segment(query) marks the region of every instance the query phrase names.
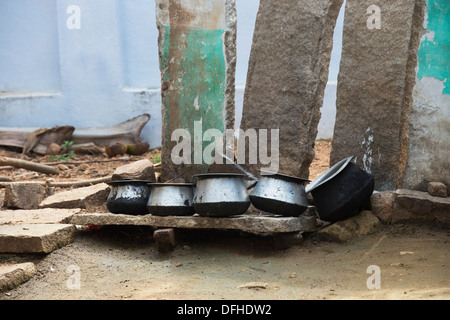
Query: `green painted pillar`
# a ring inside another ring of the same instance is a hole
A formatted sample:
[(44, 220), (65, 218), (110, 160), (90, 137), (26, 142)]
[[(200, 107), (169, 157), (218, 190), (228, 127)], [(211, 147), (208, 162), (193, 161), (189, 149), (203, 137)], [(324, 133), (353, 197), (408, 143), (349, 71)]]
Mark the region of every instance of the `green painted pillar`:
[[(163, 120), (162, 135), (162, 181), (190, 181), (193, 174), (207, 172), (208, 168), (203, 158), (203, 151), (213, 140), (203, 142), (204, 134), (210, 128), (220, 132), (234, 128), (234, 79), (236, 55), (236, 17), (235, 0), (188, 1), (184, 0), (156, 0), (157, 13), (157, 26), (159, 30), (159, 48), (162, 89), (162, 116)], [(189, 137), (180, 134), (180, 128), (182, 133), (188, 133)], [(180, 148), (189, 144), (191, 148)]]

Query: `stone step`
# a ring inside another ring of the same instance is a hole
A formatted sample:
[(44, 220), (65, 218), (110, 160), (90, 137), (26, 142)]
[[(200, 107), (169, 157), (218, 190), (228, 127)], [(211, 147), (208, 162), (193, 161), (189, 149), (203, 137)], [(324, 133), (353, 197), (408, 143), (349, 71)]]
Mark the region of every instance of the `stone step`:
[(106, 183), (102, 183), (90, 186), (78, 188), (57, 193), (53, 195), (46, 198), (40, 203), (39, 208), (81, 208), (90, 210), (100, 206), (106, 205), (106, 203), (110, 188)]
[(156, 216), (150, 215), (136, 216), (105, 213), (90, 213), (88, 214), (78, 214), (73, 216), (71, 223), (75, 225), (97, 225), (101, 226), (108, 225), (130, 225), (151, 226), (161, 228), (200, 229), (220, 229), (237, 230), (257, 234), (284, 233), (311, 231), (315, 230), (316, 226), (316, 220), (315, 216), (286, 217), (274, 216), (258, 216), (246, 215), (218, 218), (202, 217), (197, 215), (191, 216)]
[(15, 224), (13, 225), (0, 225), (0, 253), (48, 253), (72, 242), (75, 236), (76, 230), (76, 226), (69, 224)]
[(11, 224), (69, 224), (72, 216), (77, 213), (81, 212), (81, 209), (64, 209), (44, 208), (46, 209), (26, 210), (0, 210), (0, 225)]
[(442, 223), (450, 223), (450, 197), (441, 197), (433, 196), (425, 192), (403, 189), (398, 189), (396, 193), (393, 212), (392, 222), (397, 222), (405, 220), (435, 220)]

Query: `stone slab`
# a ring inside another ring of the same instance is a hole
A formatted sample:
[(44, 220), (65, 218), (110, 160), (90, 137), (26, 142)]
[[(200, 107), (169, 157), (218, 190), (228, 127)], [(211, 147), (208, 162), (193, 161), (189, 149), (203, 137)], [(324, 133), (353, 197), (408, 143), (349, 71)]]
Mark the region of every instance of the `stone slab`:
[(12, 264), (0, 265), (0, 292), (13, 289), (32, 278), (36, 274), (36, 269), (34, 264), (30, 262), (26, 262), (28, 263)]
[[(276, 137), (271, 135), (271, 129), (279, 130), (279, 169), (270, 165), (270, 171), (278, 171), (285, 174), (306, 178), (309, 176), (309, 167), (314, 157), (314, 147), (321, 115), (320, 110), (323, 104), (324, 91), (327, 83), (330, 58), (332, 48), (334, 28), (343, 0), (287, 0), (283, 1), (261, 0), (256, 20), (244, 98), (241, 128), (244, 133), (254, 130), (261, 135), (262, 130), (268, 130), (268, 157), (271, 153), (271, 146), (276, 147)], [(259, 174), (258, 169), (269, 168), (259, 157), (254, 165), (248, 157), (244, 164), (254, 175)], [(259, 144), (252, 142), (245, 149), (257, 148)]]
[(57, 193), (53, 195), (46, 198), (40, 203), (39, 208), (79, 208), (88, 209), (97, 207), (106, 204), (107, 198), (109, 194), (110, 188), (106, 183), (101, 183), (90, 186), (78, 188), (73, 189)]
[(72, 242), (76, 232), (76, 226), (69, 224), (18, 224), (14, 225), (0, 225), (0, 253), (36, 253), (40, 254), (44, 253), (48, 253)]
[(164, 228), (199, 229), (218, 229), (239, 230), (251, 233), (259, 234), (282, 233), (313, 231), (316, 226), (316, 218), (312, 216), (288, 217), (274, 217), (245, 215), (220, 218), (201, 217), (197, 215), (185, 217), (186, 216), (172, 216), (164, 217), (150, 215), (138, 216), (122, 215), (106, 213), (91, 213), (87, 214), (77, 214), (72, 217), (71, 223), (75, 225), (131, 225), (150, 226)]
[[(228, 128), (234, 130), (235, 96), (234, 82), (235, 76), (236, 52), (236, 13), (235, 0), (186, 1), (178, 0), (156, 0), (156, 18), (159, 35), (158, 39), (161, 75), (162, 115), (163, 122), (162, 133), (162, 181), (180, 178), (189, 181), (194, 173), (207, 173), (207, 166), (199, 167), (205, 162), (194, 159), (194, 132), (196, 128), (195, 124), (201, 122), (198, 134), (200, 138), (200, 150), (205, 146), (202, 142), (203, 134), (207, 129), (215, 129), (221, 132)], [(171, 157), (173, 148), (177, 145), (179, 138), (175, 137), (172, 142), (172, 134), (179, 129), (186, 129), (191, 141), (184, 141), (187, 145), (192, 157), (187, 156), (189, 163), (174, 163)]]
[(417, 220), (421, 220), (436, 221), (447, 224), (450, 223), (450, 197), (445, 198), (441, 197), (432, 196), (425, 192), (403, 189), (398, 189), (396, 193), (392, 217), (392, 223), (408, 220), (410, 221)]
[(336, 107), (336, 119), (330, 161), (332, 165), (345, 158), (352, 156), (356, 157), (356, 164), (375, 176), (375, 188), (380, 191), (395, 190), (399, 187), (406, 162), (408, 146), (408, 119), (411, 107), (412, 91), (414, 84), (415, 71), (419, 41), (419, 33), (423, 23), (423, 1), (407, 0), (374, 1), (370, 0), (346, 0), (342, 53), (338, 81)]
[(28, 210), (0, 210), (0, 225), (9, 224), (67, 224), (70, 220), (73, 215), (79, 213), (82, 209), (64, 209), (44, 208), (46, 209)]

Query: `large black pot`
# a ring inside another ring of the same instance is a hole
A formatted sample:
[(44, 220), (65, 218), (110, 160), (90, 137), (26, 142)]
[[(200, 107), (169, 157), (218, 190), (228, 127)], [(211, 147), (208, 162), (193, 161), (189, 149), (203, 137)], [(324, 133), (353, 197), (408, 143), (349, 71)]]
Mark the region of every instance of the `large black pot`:
[(107, 199), (107, 207), (110, 212), (115, 214), (144, 215), (148, 214), (147, 205), (150, 193), (149, 181), (129, 180), (123, 179), (125, 180), (118, 180), (107, 183), (111, 188), (110, 192)]
[(356, 165), (351, 162), (353, 156), (340, 161), (306, 187), (306, 192), (311, 192), (320, 219), (329, 222), (334, 222), (352, 217), (363, 210), (374, 190), (374, 180), (373, 176), (361, 169)]

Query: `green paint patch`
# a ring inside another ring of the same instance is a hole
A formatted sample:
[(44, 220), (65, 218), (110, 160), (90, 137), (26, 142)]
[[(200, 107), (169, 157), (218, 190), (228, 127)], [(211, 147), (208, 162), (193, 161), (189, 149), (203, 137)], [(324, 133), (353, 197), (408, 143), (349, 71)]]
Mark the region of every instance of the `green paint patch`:
[(427, 4), (428, 21), (427, 30), (434, 33), (433, 39), (428, 38), (421, 43), (418, 53), (419, 70), (417, 75), (420, 81), (425, 75), (425, 77), (433, 77), (441, 81), (444, 81), (444, 87), (443, 94), (450, 95), (450, 15), (450, 1), (446, 0), (426, 0)]
[(170, 147), (170, 140), (172, 131), (180, 128), (187, 129), (193, 134), (195, 121), (202, 121), (203, 132), (209, 129), (219, 129), (222, 133), (225, 129), (225, 114), (226, 68), (223, 39), (224, 30), (207, 30), (192, 28), (181, 28), (165, 26), (165, 38), (161, 49), (160, 66), (164, 71), (165, 77), (170, 86), (163, 98), (163, 103), (165, 111), (164, 117), (166, 132), (164, 132), (166, 146)]

